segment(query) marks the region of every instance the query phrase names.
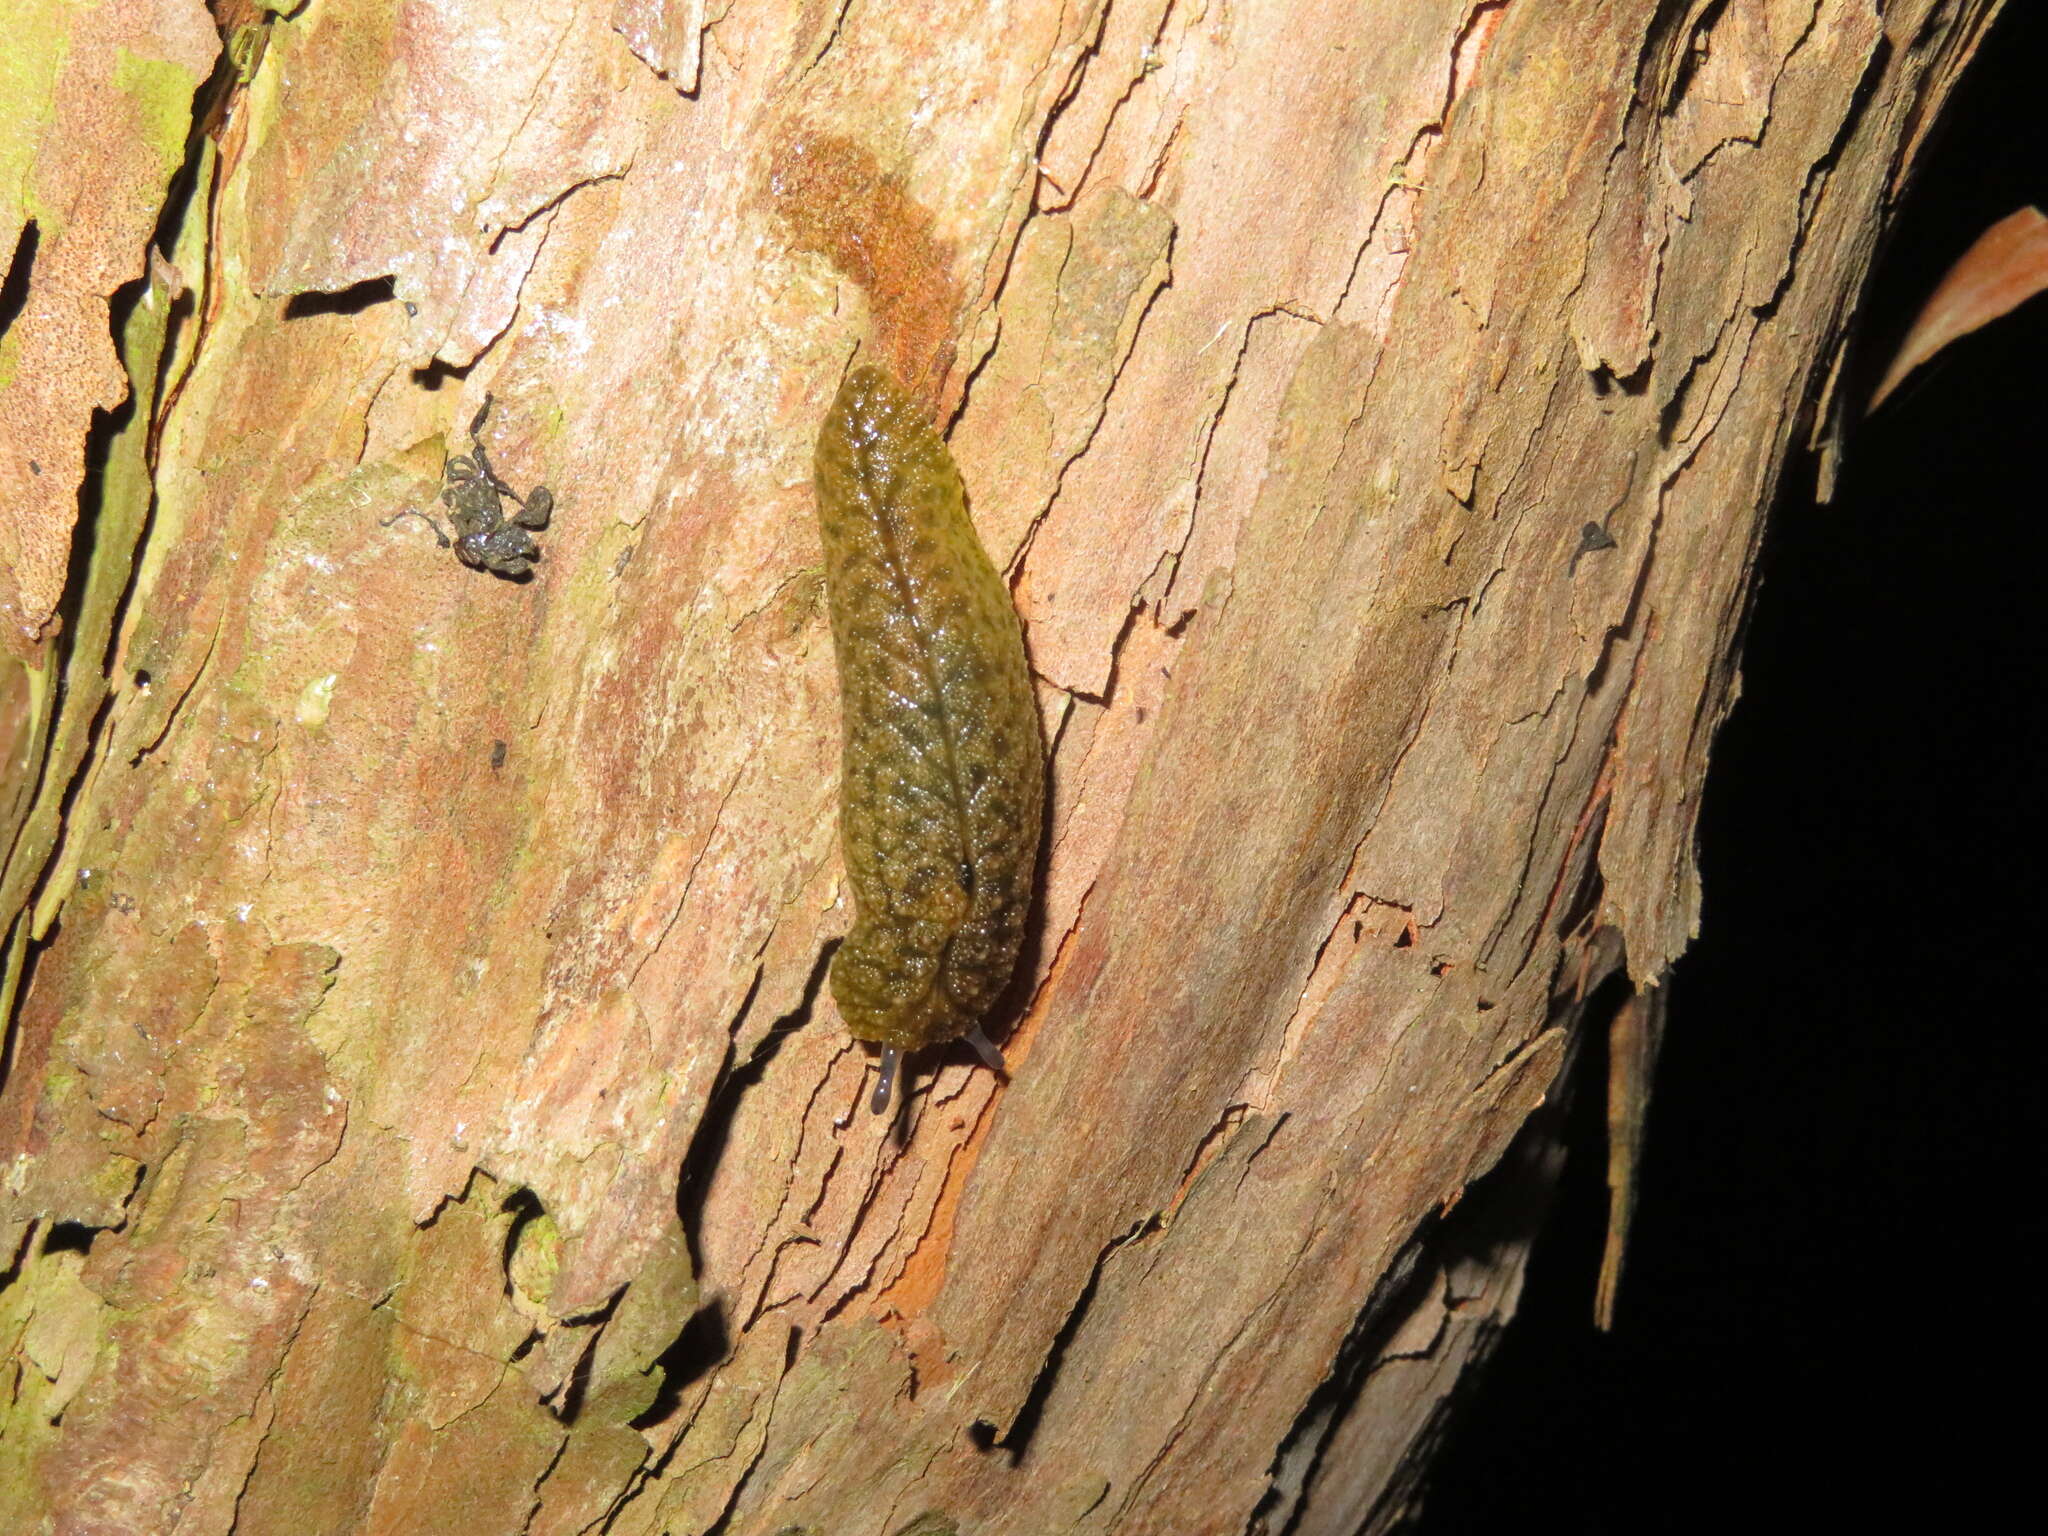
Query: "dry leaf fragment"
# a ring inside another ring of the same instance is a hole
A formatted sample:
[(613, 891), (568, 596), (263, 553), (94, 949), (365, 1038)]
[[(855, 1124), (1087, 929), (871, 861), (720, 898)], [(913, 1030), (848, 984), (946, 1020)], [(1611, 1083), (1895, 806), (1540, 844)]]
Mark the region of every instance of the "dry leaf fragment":
[(2029, 205), (1990, 226), (1949, 269), (1915, 319), (1869, 405), (1873, 413), (1911, 371), (1957, 339), (2006, 314), (2048, 286), (2048, 217)]

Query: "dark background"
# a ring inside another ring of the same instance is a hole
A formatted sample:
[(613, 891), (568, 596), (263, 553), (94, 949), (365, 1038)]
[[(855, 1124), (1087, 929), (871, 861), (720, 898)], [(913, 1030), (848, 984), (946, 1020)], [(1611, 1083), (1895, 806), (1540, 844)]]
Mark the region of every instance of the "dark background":
[[(2044, 697), (2048, 697), (2048, 511), (2040, 465), (2048, 417), (2048, 294), (1949, 349), (1851, 435), (1836, 498), (1817, 506), (1812, 463), (1790, 465), (1771, 523), (1743, 665), (1743, 698), (1714, 747), (1702, 821), (1703, 934), (1675, 972), (1633, 1241), (1611, 1337), (1589, 1325), (1606, 1212), (1601, 1059), (1581, 1076), (1560, 1200), (1534, 1256), (1522, 1308), (1485, 1374), (1455, 1407), (1418, 1533), (1977, 1529), (2006, 1502), (2027, 1510), (2048, 1414), (2040, 1296), (2043, 1034)], [(1991, 223), (2029, 202), (2048, 210), (2048, 4), (2010, 0), (1896, 219), (1857, 326), (1862, 398), (1941, 273)]]

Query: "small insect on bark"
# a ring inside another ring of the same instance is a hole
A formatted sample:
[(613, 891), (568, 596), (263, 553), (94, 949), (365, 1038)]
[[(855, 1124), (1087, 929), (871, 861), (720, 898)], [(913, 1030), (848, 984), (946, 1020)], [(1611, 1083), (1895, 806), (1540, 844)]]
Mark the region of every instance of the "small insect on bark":
[[(537, 486), (523, 498), (494, 472), (479, 436), (493, 402), (489, 393), (470, 423), (471, 454), (450, 457), (445, 463), (442, 496), (456, 533), (452, 542), (430, 515), (408, 507), (379, 523), (386, 528), (407, 515), (420, 517), (433, 531), (441, 548), (453, 547), (464, 564), (516, 581), (528, 578), (541, 552), (531, 533), (547, 528), (555, 499), (547, 486)], [(509, 517), (505, 515), (504, 500), (509, 498), (516, 509)]]
[(841, 839), (857, 917), (830, 970), (831, 990), (851, 1036), (883, 1047), (873, 1109), (886, 1110), (903, 1053), (963, 1037), (998, 1071), (1003, 1059), (980, 1025), (1010, 980), (1028, 916), (1043, 811), (1045, 755), (1019, 621), (1008, 589), (974, 532), (960, 476), (939, 435), (914, 401), (881, 369), (861, 366), (848, 376), (828, 414), (816, 445), (814, 472), (842, 712)]

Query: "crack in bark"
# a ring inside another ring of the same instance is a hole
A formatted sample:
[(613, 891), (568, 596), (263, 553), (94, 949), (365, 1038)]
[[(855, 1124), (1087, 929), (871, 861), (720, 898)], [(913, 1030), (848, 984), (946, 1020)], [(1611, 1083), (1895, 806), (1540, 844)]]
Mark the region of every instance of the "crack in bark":
[(932, 1446), (925, 1451), (922, 1465), (908, 1476), (904, 1489), (891, 1503), (880, 1528), (900, 1536), (959, 1536), (958, 1528), (949, 1522), (937, 1527), (925, 1523), (930, 1510), (907, 1517), (907, 1523), (898, 1523), (905, 1520), (902, 1511), (916, 1489), (922, 1486), (932, 1466), (943, 1452), (941, 1446)]
[[(1308, 1005), (1326, 954), (1347, 921), (1362, 921), (1353, 916), (1361, 899), (1371, 904), (1373, 898), (1350, 888), (1351, 870), (1348, 865), (1342, 889), (1344, 899), (1317, 946), (1309, 962), (1293, 1008), (1283, 1027), (1270, 1064), (1262, 1070), (1248, 1069), (1241, 1081), (1240, 1092), (1249, 1094), (1251, 1081), (1262, 1080), (1264, 1090), (1257, 1108), (1266, 1109), (1274, 1085), (1287, 1064), (1297, 1052), (1300, 1042), (1314, 1016)], [(1318, 1007), (1327, 996), (1326, 992), (1317, 997)]]
[(284, 1371), (285, 1365), (322, 1288), (316, 1285), (309, 1290), (274, 1358), (270, 1369), (251, 1397), (249, 1411), (230, 1420), (222, 1428), (222, 1437), (239, 1422), (254, 1421), (257, 1409), (267, 1402), (271, 1405), (269, 1419), (258, 1438), (231, 1503), (230, 1533), (240, 1525), (242, 1503), (246, 1498), (275, 1423), (276, 1386)]
[[(623, 983), (629, 992), (636, 984), (642, 971), (668, 940), (687, 905), (698, 871), (717, 837), (727, 808), (759, 745), (756, 739), (733, 768), (731, 778), (721, 795), (710, 824), (685, 876), (674, 907), (660, 933), (639, 957)], [(736, 1018), (731, 1029), (736, 1030), (739, 1022)]]
[[(1087, 1278), (1075, 1296), (1059, 1329), (1055, 1332), (1037, 1373), (1005, 1433), (989, 1436), (981, 1447), (986, 1450), (1001, 1448), (1009, 1453), (1012, 1466), (1021, 1466), (1066, 1352), (1087, 1314), (1108, 1261), (1120, 1249), (1139, 1240), (1157, 1228), (1160, 1214), (1155, 1211), (1136, 1218), (1121, 1235), (1113, 1237), (1100, 1249)], [(999, 1428), (988, 1420), (976, 1419), (974, 1423), (994, 1431)]]
[(162, 745), (180, 714), (212, 663), (225, 619), (224, 615), (217, 615), (208, 637), (206, 648), (194, 673), (170, 705), (167, 713), (155, 736), (138, 748), (129, 759), (130, 768), (139, 767), (144, 759), (154, 754)]
[[(1161, 579), (1161, 570), (1166, 571), (1154, 609), (1162, 626), (1169, 630), (1200, 609), (1199, 598), (1168, 620), (1166, 607), (1180, 581), (1180, 566), (1200, 520), (1206, 478), (1214, 443), (1236, 391), (1256, 327), (1262, 321), (1282, 314), (1321, 327), (1328, 321), (1294, 304), (1282, 302), (1254, 312), (1243, 323), (1232, 364), (1218, 400), (1205, 423), (1196, 459), (1193, 487), (1181, 536), (1167, 548), (1139, 588), (1141, 593)], [(1170, 278), (1155, 294), (1170, 286)]]
[[(1705, 364), (1721, 354), (1732, 331), (1746, 332), (1741, 361), (1746, 361), (1754, 321), (1772, 314), (1798, 275), (1801, 256), (1816, 226), (1827, 183), (1845, 147), (1860, 130), (1891, 54), (1889, 40), (1880, 35), (1866, 54), (1864, 67), (1829, 144), (1808, 163), (1787, 242), (1778, 270), (1772, 275), (1770, 292), (1755, 301), (1745, 297), (1746, 283), (1736, 286), (1733, 305), (1706, 350), (1690, 358), (1663, 411), (1661, 437), (1671, 443), (1680, 418), (1679, 408)], [(1733, 389), (1732, 384), (1709, 421), (1705, 411), (1686, 434), (1695, 447), (1717, 425)], [(1811, 24), (1781, 64), (1778, 79), (1782, 79), (1793, 52), (1811, 35)]]
[[(702, 1201), (714, 1181), (729, 1127), (741, 1098), (759, 1083), (759, 1072), (772, 1057), (770, 1041), (779, 1049), (779, 1036), (773, 1030), (743, 1064), (733, 1065), (734, 1047), (729, 1046), (727, 1065), (709, 1096), (697, 1130), (684, 1156), (683, 1193), (677, 1199), (685, 1232), (701, 1226)], [(737, 1325), (741, 1333), (749, 1332), (784, 1303), (770, 1303), (765, 1300), (783, 1244), (776, 1239), (795, 1194), (794, 1184), (785, 1181), (776, 1211), (762, 1223), (759, 1234), (738, 1267), (738, 1284), (752, 1290), (746, 1319)], [(798, 1125), (807, 1129), (832, 1076), (834, 1067), (856, 1048), (848, 1037), (814, 1081), (799, 1113)], [(713, 1121), (719, 1144), (707, 1153), (711, 1160), (699, 1169), (691, 1166)], [(819, 1181), (817, 1199), (801, 1219), (804, 1225), (829, 1189), (830, 1174), (838, 1165), (837, 1154)], [(822, 979), (836, 944), (826, 947), (812, 975), (813, 988)], [(758, 1282), (748, 1286), (746, 1277), (758, 1262), (769, 1266)], [(793, 1169), (801, 1167), (804, 1129), (791, 1160)], [(814, 993), (807, 991), (803, 1010), (807, 1015)], [(741, 1295), (736, 1291), (731, 1299), (738, 1303)]]
[(1890, 43), (1881, 34), (1866, 60), (1865, 69), (1851, 96), (1850, 104), (1828, 145), (1810, 162), (1800, 191), (1799, 209), (1777, 284), (1763, 304), (1773, 310), (1790, 286), (1798, 266), (1798, 260), (1818, 220), (1818, 211), (1833, 171), (1847, 145), (1860, 129), (1890, 57)]
[[(557, 29), (545, 59), (534, 73), (524, 101), (524, 109), (517, 121), (506, 130), (489, 162), (489, 174), (481, 179), (487, 195), (497, 184), (505, 160), (539, 111), (545, 83), (559, 59), (575, 23), (572, 17)], [(516, 225), (508, 222), (501, 230), (524, 226), (525, 220)], [(488, 249), (495, 250), (496, 236)]]
[(1285, 1269), (1263, 1298), (1244, 1313), (1229, 1336), (1212, 1352), (1207, 1368), (1183, 1402), (1174, 1423), (1146, 1464), (1135, 1473), (1120, 1505), (1120, 1514), (1136, 1507), (1147, 1485), (1174, 1450), (1177, 1443), (1196, 1415), (1211, 1382), (1253, 1326), (1278, 1304), (1278, 1299), (1292, 1290), (1292, 1278), (1309, 1252), (1320, 1243), (1327, 1227), (1320, 1222), (1303, 1234)]
[(1140, 594), (1134, 594), (1120, 627), (1110, 646), (1102, 693), (1098, 695), (1089, 693), (1082, 688), (1054, 682), (1053, 686), (1060, 688), (1071, 697), (1107, 709), (1114, 698), (1122, 654), (1138, 618), (1147, 608)]
[(1578, 874), (1582, 884), (1589, 876), (1597, 878), (1597, 837), (1603, 832), (1611, 793), (1615, 751), (1612, 721), (1608, 739), (1592, 783), (1559, 862), (1559, 868), (1536, 924), (1538, 934), (1550, 927), (1566, 895), (1566, 881), (1571, 878), (1580, 847), (1590, 839), (1595, 840), (1594, 859)]
[[(845, 1160), (845, 1146), (834, 1136), (829, 1155), (803, 1210), (792, 1219), (789, 1215), (792, 1201), (797, 1197), (795, 1175), (803, 1169), (812, 1113), (832, 1078), (832, 1068), (855, 1048), (848, 1042), (814, 1084), (799, 1123), (799, 1140), (789, 1159), (791, 1178), (784, 1182), (776, 1211), (765, 1221), (761, 1235), (741, 1269), (742, 1278), (758, 1262), (766, 1266), (756, 1286), (748, 1315), (739, 1327), (742, 1333), (752, 1331), (765, 1316), (794, 1305), (799, 1299), (813, 1299), (830, 1279), (831, 1272), (808, 1294), (800, 1289), (781, 1299), (769, 1299), (784, 1254), (794, 1248), (807, 1246), (821, 1251), (825, 1244), (812, 1222), (832, 1192), (834, 1175)], [(849, 1229), (842, 1237), (837, 1263), (843, 1258), (875, 1189), (871, 1172), (869, 1189), (856, 1207)]]
[(852, 7), (853, 0), (839, 0), (824, 38), (810, 58), (798, 72), (798, 84), (803, 84), (837, 41), (846, 19)]
[[(859, 1237), (876, 1210), (880, 1196), (902, 1164), (900, 1153), (885, 1165), (879, 1155), (867, 1172), (866, 1184), (847, 1221), (830, 1269), (801, 1297), (814, 1305), (837, 1281), (842, 1287), (840, 1295), (827, 1307), (824, 1316), (834, 1315), (856, 1296), (869, 1289), (876, 1270), (896, 1239), (903, 1237), (901, 1229), (883, 1234), (873, 1253), (868, 1256), (863, 1271), (856, 1276), (848, 1272), (849, 1263), (854, 1259)], [(835, 1154), (834, 1160), (823, 1181), (813, 1211), (823, 1205), (831, 1174), (843, 1159), (843, 1146)], [(919, 1179), (906, 1193), (897, 1217), (903, 1216), (922, 1185)]]
[(520, 1532), (530, 1532), (534, 1519), (539, 1515), (546, 1501), (545, 1485), (559, 1467), (573, 1437), (572, 1432), (565, 1432), (559, 1438), (553, 1454), (546, 1465), (531, 1484), (532, 1500), (519, 1528)]
[[(1018, 229), (1037, 213), (1056, 212), (1068, 205), (1085, 180), (1085, 171), (1072, 190), (1060, 187), (1043, 168), (1044, 150), (1059, 120), (1079, 94), (1091, 62), (1098, 56), (1101, 42), (1106, 31), (1113, 0), (1105, 0), (1097, 14), (1094, 34), (1080, 49), (1068, 67), (1067, 75), (1040, 125), (1032, 148), (1031, 165), (1035, 173), (1030, 190), (1030, 206)], [(1039, 98), (1039, 86), (1053, 66), (1054, 59), (1047, 56), (1031, 76), (1031, 88), (1023, 93), (1024, 99), (1035, 103)], [(1054, 186), (1067, 201), (1056, 206), (1038, 204), (1038, 182), (1042, 180)], [(1068, 20), (1068, 6), (1062, 1), (1054, 38), (1064, 36)]]
[[(973, 1123), (948, 1152), (944, 1169), (939, 1172), (936, 1192), (927, 1209), (922, 1227), (913, 1236), (899, 1228), (894, 1238), (903, 1245), (895, 1273), (873, 1293), (882, 1299), (904, 1274), (934, 1230), (960, 1161), (975, 1144), (989, 1107), (994, 1103), (991, 1097)], [(822, 1328), (874, 1285), (875, 1272), (892, 1245), (885, 1240), (870, 1263), (868, 1273), (857, 1282), (848, 1286), (818, 1317), (818, 1326)], [(914, 1349), (907, 1354), (914, 1398), (917, 1373), (917, 1359)], [(837, 1266), (812, 1295), (813, 1300), (841, 1273)]]
[(1158, 1216), (1162, 1229), (1167, 1228), (1197, 1180), (1218, 1158), (1247, 1118), (1250, 1106), (1233, 1101), (1225, 1105), (1198, 1140), (1193, 1151), (1187, 1159), (1173, 1191)]
[[(1331, 313), (1333, 317), (1344, 312), (1366, 257), (1372, 250), (1394, 195), (1404, 191), (1423, 192), (1427, 186), (1410, 179), (1411, 168), (1418, 159), (1426, 163), (1430, 156), (1424, 153), (1425, 143), (1442, 141), (1444, 116), (1448, 109), (1447, 104), (1435, 120), (1421, 125), (1413, 132), (1401, 157), (1393, 163), (1397, 170), (1390, 175), (1368, 220), (1365, 234), (1359, 243)], [(1389, 247), (1388, 254), (1406, 257), (1412, 253), (1412, 245), (1396, 251)], [(1399, 286), (1398, 272), (1388, 286), (1389, 295)]]
[[(1034, 546), (1039, 531), (1058, 503), (1068, 475), (1095, 444), (1108, 415), (1119, 384), (1128, 368), (1146, 324), (1162, 295), (1173, 288), (1173, 250), (1178, 227), (1169, 230), (1165, 248), (1160, 257), (1166, 269), (1161, 281), (1149, 292), (1130, 329), (1129, 341), (1101, 391), (1100, 407), (1084, 438), (1060, 464), (1044, 502), (1026, 526), (1004, 571), (1013, 588)], [(1062, 260), (1062, 273), (1071, 251), (1071, 245)], [(992, 357), (995, 349), (991, 346), (988, 356)], [(1139, 583), (1140, 593), (1146, 583)]]
[[(1520, 866), (1493, 925), (1475, 953), (1474, 968), (1490, 974), (1494, 957), (1517, 913), (1537, 861), (1538, 851), (1550, 832), (1550, 810), (1563, 765), (1571, 760), (1585, 716), (1588, 697), (1583, 695), (1569, 731), (1554, 753), (1532, 816), (1524, 823)], [(1506, 986), (1527, 966), (1544, 934), (1541, 921), (1531, 927), (1524, 947), (1511, 966)], [(1537, 720), (1547, 720), (1564, 696), (1565, 688), (1561, 682)], [(1479, 770), (1483, 779), (1484, 763)]]
[(759, 1439), (728, 1493), (724, 1508), (706, 1529), (703, 1536), (720, 1536), (727, 1530), (732, 1513), (766, 1449), (781, 1385), (785, 1381), (799, 1345), (799, 1335), (792, 1328), (781, 1373), (758, 1393), (745, 1421), (736, 1432), (731, 1450), (703, 1458), (680, 1469), (681, 1474), (691, 1472), (740, 1456), (742, 1439), (759, 1417), (766, 1416)]
[(1512, 1043), (1506, 1053), (1496, 1061), (1468, 1092), (1467, 1098), (1476, 1099), (1490, 1096), (1494, 1086), (1511, 1073), (1523, 1062), (1530, 1058), (1543, 1040), (1566, 1033), (1563, 1026), (1546, 1021), (1526, 1037)]
[(1295, 1531), (1333, 1434), (1371, 1373), (1387, 1360), (1401, 1357), (1386, 1351), (1401, 1323), (1425, 1297), (1430, 1277), (1438, 1272), (1421, 1267), (1430, 1219), (1404, 1242), (1353, 1318), (1324, 1376), (1305, 1396), (1292, 1424), (1276, 1445), (1269, 1472), (1269, 1491), (1246, 1519), (1245, 1536), (1269, 1530), (1260, 1520), (1283, 1512), (1280, 1507), (1288, 1492), (1281, 1487), (1293, 1449), (1313, 1434), (1315, 1438), (1293, 1479), (1293, 1506), (1279, 1532)]
[[(277, 1203), (280, 1207), (300, 1191), (309, 1180), (338, 1157), (346, 1139), (350, 1110), (350, 1099), (334, 1090), (330, 1083), (327, 1091), (333, 1095), (332, 1102), (337, 1103), (341, 1124), (334, 1136), (331, 1148), (291, 1181), (278, 1196)], [(316, 1003), (301, 1024), (301, 1028), (318, 1012), (320, 1004)]]
[[(1052, 182), (1063, 199), (1058, 205), (1048, 205), (1048, 212), (1070, 207), (1088, 181), (1124, 107), (1131, 100), (1138, 86), (1154, 72), (1145, 62), (1148, 55), (1156, 54), (1180, 0), (1166, 0), (1148, 46), (1140, 52), (1140, 66), (1105, 112), (1100, 130), (1082, 159), (1081, 168), (1071, 189)], [(1041, 134), (1037, 150), (1040, 172), (1049, 183), (1052, 178), (1042, 170), (1042, 158), (1047, 142), (1061, 117), (1079, 94), (1087, 66), (1098, 58), (1115, 3), (1103, 4), (1094, 40), (1085, 48), (1067, 93), (1056, 103)]]

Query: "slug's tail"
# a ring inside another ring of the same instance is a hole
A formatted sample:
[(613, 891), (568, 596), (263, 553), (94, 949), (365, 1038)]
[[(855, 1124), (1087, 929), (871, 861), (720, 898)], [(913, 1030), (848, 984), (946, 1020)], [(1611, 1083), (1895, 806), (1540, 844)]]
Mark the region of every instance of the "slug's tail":
[(882, 1048), (878, 1079), (870, 1103), (872, 1112), (878, 1115), (886, 1112), (889, 1106), (902, 1055), (899, 1048), (891, 1046)]

